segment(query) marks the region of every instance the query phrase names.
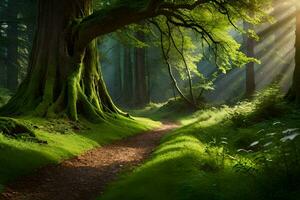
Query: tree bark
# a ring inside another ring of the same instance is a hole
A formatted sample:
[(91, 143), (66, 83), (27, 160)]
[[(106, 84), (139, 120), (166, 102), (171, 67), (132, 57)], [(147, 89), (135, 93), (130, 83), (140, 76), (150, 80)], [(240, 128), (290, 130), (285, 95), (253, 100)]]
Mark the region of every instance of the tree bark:
[[(7, 33), (9, 42), (7, 50), (7, 83), (6, 85), (9, 90), (14, 91), (17, 89), (18, 85), (18, 57), (18, 24), (16, 21), (8, 24), (8, 26)], [(14, 19), (17, 20), (17, 16), (18, 14), (14, 5), (16, 3), (12, 0), (8, 1), (8, 14), (10, 15), (10, 19)]]
[[(6, 51), (6, 47), (4, 47), (1, 43), (0, 48), (0, 87), (6, 87), (7, 82), (6, 79), (6, 57), (5, 53)], [(4, 19), (5, 17), (5, 12), (6, 5), (4, 1), (0, 1), (0, 9), (1, 7), (0, 15), (0, 19)], [(1, 25), (4, 25), (4, 22), (0, 22), (0, 40), (4, 40), (6, 37), (4, 33), (5, 33), (5, 28)]]
[[(135, 77), (136, 75), (135, 82), (135, 86), (136, 96), (135, 100), (137, 106), (143, 106), (149, 103), (149, 95), (147, 81), (147, 75), (146, 56), (146, 52), (145, 48), (136, 48), (135, 51)], [(140, 32), (137, 33), (137, 38), (141, 41), (145, 41), (145, 37), (144, 33)]]
[[(252, 97), (256, 89), (255, 76), (255, 66), (254, 62), (251, 62), (246, 65), (246, 95), (245, 95), (247, 98)], [(255, 41), (252, 39), (246, 36), (244, 38), (245, 45), (245, 49), (247, 56), (251, 57), (255, 57), (255, 53), (254, 51), (255, 45)], [(245, 23), (244, 24), (245, 30), (246, 30), (254, 27), (250, 27), (249, 24)]]
[(132, 107), (134, 98), (133, 85), (134, 80), (133, 71), (132, 54), (132, 50), (130, 47), (126, 46), (124, 48), (124, 60), (123, 79), (124, 83), (123, 98), (124, 103), (123, 101), (124, 106)]
[(98, 55), (95, 41), (91, 42), (83, 48), (78, 48), (79, 37), (76, 32), (78, 24), (82, 18), (91, 15), (92, 11), (92, 0), (40, 0), (38, 7), (38, 18), (37, 31), (30, 60), (28, 75), (20, 87), (16, 95), (11, 99), (7, 105), (0, 109), (1, 114), (11, 115), (32, 113), (42, 116), (65, 115), (73, 120), (77, 120), (79, 115), (83, 115), (87, 118), (93, 120), (104, 118), (106, 113), (120, 113), (109, 96), (102, 77), (98, 64)]
[(122, 92), (122, 73), (121, 56), (121, 44), (119, 44), (118, 42), (117, 47), (115, 54), (116, 52), (116, 58), (115, 56), (116, 62), (116, 67), (114, 80), (114, 84), (115, 88), (114, 87), (115, 94), (114, 96), (118, 98)]
[(288, 99), (293, 102), (296, 102), (296, 104), (300, 105), (300, 4), (299, 6), (296, 2), (296, 9), (297, 7), (296, 16), (296, 42), (295, 47), (296, 51), (295, 58), (295, 69), (293, 79), (293, 84), (287, 96)]

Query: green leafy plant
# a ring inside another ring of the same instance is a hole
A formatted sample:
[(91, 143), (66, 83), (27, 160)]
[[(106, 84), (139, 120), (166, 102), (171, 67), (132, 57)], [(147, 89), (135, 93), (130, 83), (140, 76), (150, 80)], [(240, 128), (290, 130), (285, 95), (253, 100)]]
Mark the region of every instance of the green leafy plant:
[(238, 127), (245, 127), (255, 123), (261, 122), (265, 120), (281, 116), (288, 111), (287, 107), (283, 100), (283, 96), (278, 85), (273, 85), (266, 89), (261, 92), (257, 93), (252, 101), (247, 101), (239, 103), (230, 113), (230, 117), (234, 125)]

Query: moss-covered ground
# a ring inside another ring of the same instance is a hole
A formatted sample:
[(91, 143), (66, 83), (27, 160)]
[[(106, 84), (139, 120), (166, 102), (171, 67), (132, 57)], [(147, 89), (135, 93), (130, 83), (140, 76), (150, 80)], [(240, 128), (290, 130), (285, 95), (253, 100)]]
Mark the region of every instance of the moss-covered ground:
[(136, 118), (133, 120), (121, 117), (117, 119), (111, 119), (110, 122), (98, 124), (93, 124), (83, 120), (78, 123), (74, 123), (70, 121), (61, 119), (48, 119), (50, 120), (28, 117), (15, 119), (19, 122), (34, 130), (36, 137), (30, 137), (27, 135), (19, 135), (16, 137), (11, 137), (0, 133), (0, 191), (2, 190), (5, 184), (21, 176), (26, 175), (32, 172), (36, 169), (49, 164), (55, 164), (61, 162), (61, 161), (81, 154), (88, 150), (111, 142), (117, 140), (148, 130), (160, 125), (161, 124), (144, 118)]
[(233, 107), (212, 108), (200, 111), (189, 117), (185, 117), (180, 119), (185, 126), (166, 136), (153, 154), (151, 159), (132, 173), (124, 174), (114, 183), (110, 185), (100, 200), (114, 200), (118, 199), (127, 200), (244, 200), (295, 200), (300, 199), (300, 132), (300, 110), (285, 103), (273, 89), (258, 95), (252, 102), (243, 102)]
[(134, 110), (129, 110), (128, 112), (135, 116), (137, 116), (149, 118), (153, 120), (164, 121), (164, 120), (176, 122), (182, 124), (184, 118), (185, 119), (190, 120), (190, 119), (192, 115), (196, 110), (189, 105), (186, 104), (186, 102), (178, 98), (176, 99), (173, 98), (171, 99), (165, 103), (152, 103), (148, 104), (145, 108)]

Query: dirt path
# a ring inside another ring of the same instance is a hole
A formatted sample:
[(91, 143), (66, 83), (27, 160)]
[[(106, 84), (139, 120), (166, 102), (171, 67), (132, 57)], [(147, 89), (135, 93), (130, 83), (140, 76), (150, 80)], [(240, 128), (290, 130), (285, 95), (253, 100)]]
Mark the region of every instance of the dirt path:
[(0, 197), (1, 200), (90, 200), (102, 193), (107, 184), (114, 180), (120, 171), (134, 167), (142, 163), (150, 154), (156, 146), (163, 135), (172, 130), (178, 127), (176, 124), (170, 123), (166, 123), (159, 128), (159, 129), (151, 131), (99, 148), (95, 149), (75, 158), (64, 162), (57, 166), (47, 167), (43, 168), (33, 175), (22, 179), (8, 186)]

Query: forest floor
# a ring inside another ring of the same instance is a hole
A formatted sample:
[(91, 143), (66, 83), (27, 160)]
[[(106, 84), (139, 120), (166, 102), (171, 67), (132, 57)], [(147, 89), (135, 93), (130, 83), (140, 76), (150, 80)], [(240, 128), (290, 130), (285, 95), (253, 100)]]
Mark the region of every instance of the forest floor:
[[(209, 105), (198, 111), (190, 110), (178, 101), (170, 101), (163, 105), (149, 105), (145, 109), (132, 111), (133, 116), (141, 116), (153, 119), (138, 118), (134, 121), (127, 119), (121, 119), (114, 122), (115, 126), (111, 124), (96, 125), (77, 133), (69, 134), (58, 133), (54, 134), (55, 130), (48, 130), (51, 124), (57, 129), (55, 122), (44, 125), (38, 124), (37, 139), (48, 141), (48, 145), (10, 139), (0, 135), (0, 191), (1, 189), (1, 171), (6, 186), (3, 195), (0, 200), (35, 200), (52, 199), (59, 200), (63, 199), (136, 200), (190, 200), (199, 199), (208, 200), (215, 199), (230, 200), (234, 199), (253, 200), (300, 200), (300, 150), (300, 108), (285, 101), (276, 88), (270, 88), (259, 93), (250, 101), (242, 101), (235, 105), (231, 106), (224, 105), (215, 107)], [(57, 165), (53, 162), (40, 160), (48, 157), (45, 152), (53, 154)], [(39, 166), (46, 166), (45, 162), (52, 166), (44, 167), (30, 175), (21, 172), (25, 170), (31, 172)], [(166, 120), (175, 122), (161, 125), (158, 121)], [(34, 155), (38, 150), (43, 156)], [(29, 119), (32, 124), (36, 121)], [(83, 146), (82, 150), (75, 150)], [(67, 123), (62, 123), (64, 128)]]
[[(182, 126), (164, 137), (147, 162), (132, 172), (122, 174), (117, 181), (109, 185), (108, 189), (97, 199), (102, 200), (161, 200), (214, 200), (218, 199), (227, 200), (239, 199), (244, 200), (300, 200), (300, 153), (299, 149), (300, 143), (300, 108), (285, 102), (276, 88), (271, 88), (256, 95), (253, 100), (240, 102), (233, 106), (208, 107), (185, 116), (178, 112), (178, 107), (173, 116), (181, 116), (179, 120)], [(175, 105), (167, 105), (161, 108), (153, 117), (170, 115)]]
[(174, 129), (178, 128), (177, 123), (164, 123), (160, 128), (137, 135), (102, 147), (91, 150), (84, 154), (69, 160), (67, 160), (56, 166), (50, 166), (42, 168), (32, 175), (24, 178), (24, 177), (7, 186), (4, 192), (0, 198), (2, 200), (54, 200), (63, 200), (67, 199), (70, 200), (81, 199), (79, 200), (91, 199), (102, 193), (107, 185), (108, 184), (117, 178), (118, 174), (123, 171), (129, 171), (140, 164), (148, 158), (164, 135)]

